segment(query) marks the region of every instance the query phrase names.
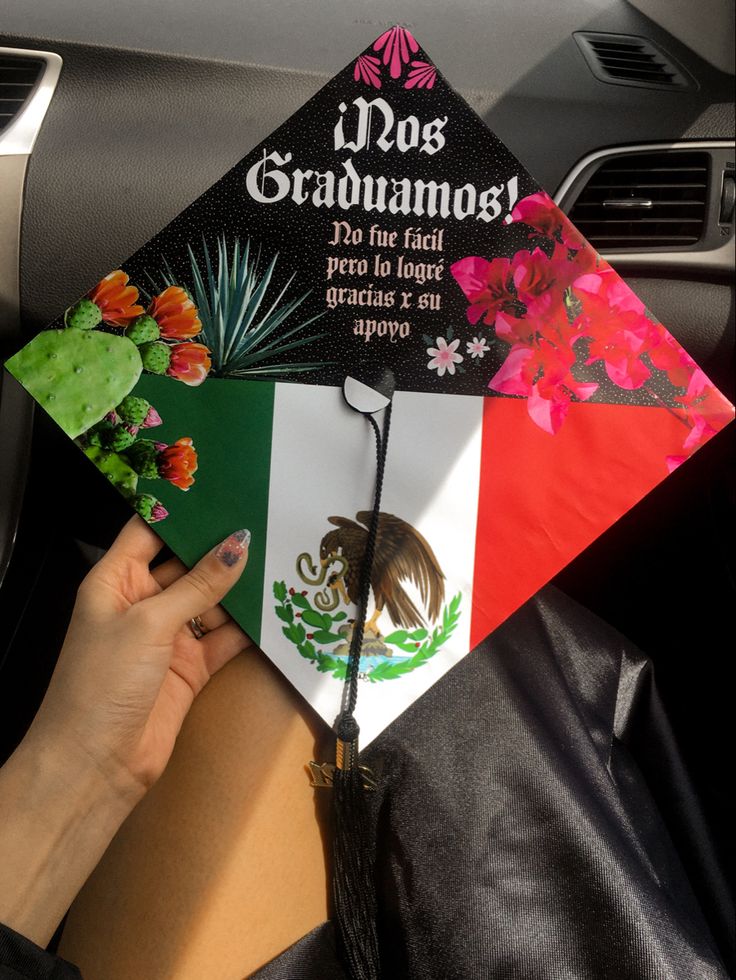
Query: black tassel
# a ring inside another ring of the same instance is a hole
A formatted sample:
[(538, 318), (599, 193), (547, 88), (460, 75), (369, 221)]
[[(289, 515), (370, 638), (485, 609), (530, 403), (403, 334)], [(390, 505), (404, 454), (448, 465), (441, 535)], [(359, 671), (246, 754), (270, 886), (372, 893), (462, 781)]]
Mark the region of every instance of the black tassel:
[(358, 726), (351, 714), (341, 718), (337, 726), (337, 761), (333, 783), (334, 812), (333, 853), (333, 900), (340, 937), (352, 980), (377, 980), (380, 968), (376, 924), (375, 854), (372, 828), (368, 811), (364, 777), (357, 760)]

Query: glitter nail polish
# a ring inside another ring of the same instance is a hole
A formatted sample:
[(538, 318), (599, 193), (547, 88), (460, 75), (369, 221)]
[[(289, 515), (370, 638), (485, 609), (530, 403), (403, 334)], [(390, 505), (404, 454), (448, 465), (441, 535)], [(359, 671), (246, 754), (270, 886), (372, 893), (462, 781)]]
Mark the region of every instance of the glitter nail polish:
[(242, 559), (247, 552), (251, 539), (251, 532), (246, 529), (241, 529), (231, 534), (222, 542), (217, 547), (214, 553), (216, 558), (228, 567), (232, 567)]

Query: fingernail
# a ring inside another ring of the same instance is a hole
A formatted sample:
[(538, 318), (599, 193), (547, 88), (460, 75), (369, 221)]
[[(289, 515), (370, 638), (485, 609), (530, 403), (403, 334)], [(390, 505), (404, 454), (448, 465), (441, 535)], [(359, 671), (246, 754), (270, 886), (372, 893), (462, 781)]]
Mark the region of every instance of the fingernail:
[(251, 532), (247, 529), (242, 529), (233, 533), (218, 545), (214, 553), (215, 557), (225, 565), (231, 567), (238, 563), (247, 553), (251, 539)]

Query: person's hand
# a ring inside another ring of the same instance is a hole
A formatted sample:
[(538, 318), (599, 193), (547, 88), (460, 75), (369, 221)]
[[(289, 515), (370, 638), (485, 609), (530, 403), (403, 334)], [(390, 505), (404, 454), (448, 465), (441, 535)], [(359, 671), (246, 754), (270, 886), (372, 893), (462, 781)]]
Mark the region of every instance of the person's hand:
[[(130, 520), (105, 556), (92, 569), (80, 587), (67, 635), (50, 686), (33, 726), (34, 735), (65, 746), (70, 753), (85, 753), (108, 779), (123, 791), (142, 794), (160, 776), (171, 754), (177, 734), (194, 698), (216, 671), (251, 642), (217, 604), (237, 581), (247, 561), (249, 531), (237, 531), (200, 560), (189, 573), (176, 558), (152, 571), (148, 568), (163, 544), (153, 530), (137, 516)], [(197, 616), (208, 632), (198, 640), (189, 623)]]
[[(189, 573), (176, 559), (151, 571), (148, 566), (162, 546), (158, 536), (138, 517), (133, 518), (81, 585), (63, 648), (42, 706), (21, 745), (0, 772), (0, 920), (43, 946), (125, 817), (164, 770), (187, 711), (212, 674), (251, 643), (217, 604), (237, 581), (246, 563), (250, 536), (247, 531), (236, 531), (199, 561)], [(189, 623), (198, 616), (206, 631), (198, 640)]]

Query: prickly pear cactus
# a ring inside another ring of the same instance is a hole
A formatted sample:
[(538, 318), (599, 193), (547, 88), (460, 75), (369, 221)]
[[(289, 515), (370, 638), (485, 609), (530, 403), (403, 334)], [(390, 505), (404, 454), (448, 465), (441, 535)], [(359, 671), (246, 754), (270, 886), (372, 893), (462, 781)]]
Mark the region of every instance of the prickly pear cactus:
[(141, 426), (146, 419), (152, 405), (145, 398), (133, 395), (127, 395), (116, 408), (116, 414), (126, 423), (137, 426)]
[(140, 348), (140, 354), (143, 365), (148, 372), (161, 375), (165, 374), (170, 362), (170, 349), (165, 343), (159, 342), (144, 343)]
[(131, 501), (132, 505), (140, 516), (150, 523), (155, 523), (163, 519), (168, 516), (168, 512), (161, 502), (151, 494), (137, 494)]
[(124, 450), (131, 446), (136, 441), (137, 429), (135, 426), (125, 426), (121, 425), (103, 432), (101, 443), (104, 446), (117, 452)]
[(138, 481), (138, 475), (132, 468), (118, 453), (93, 445), (89, 445), (84, 448), (85, 454), (119, 491), (129, 497), (136, 493)]
[(160, 333), (159, 328), (155, 320), (150, 315), (144, 314), (135, 319), (125, 330), (125, 335), (137, 345), (158, 340)]
[(159, 454), (153, 441), (142, 439), (133, 443), (126, 451), (126, 457), (134, 471), (142, 477), (149, 479), (156, 479), (159, 475), (157, 462)]
[(100, 308), (91, 300), (87, 298), (83, 298), (67, 310), (65, 316), (65, 323), (67, 327), (82, 329), (93, 329), (101, 322), (102, 316)]
[(76, 438), (114, 409), (137, 382), (142, 370), (141, 359), (136, 346), (127, 338), (92, 330), (68, 329), (43, 331), (5, 364), (7, 368), (71, 438)]

